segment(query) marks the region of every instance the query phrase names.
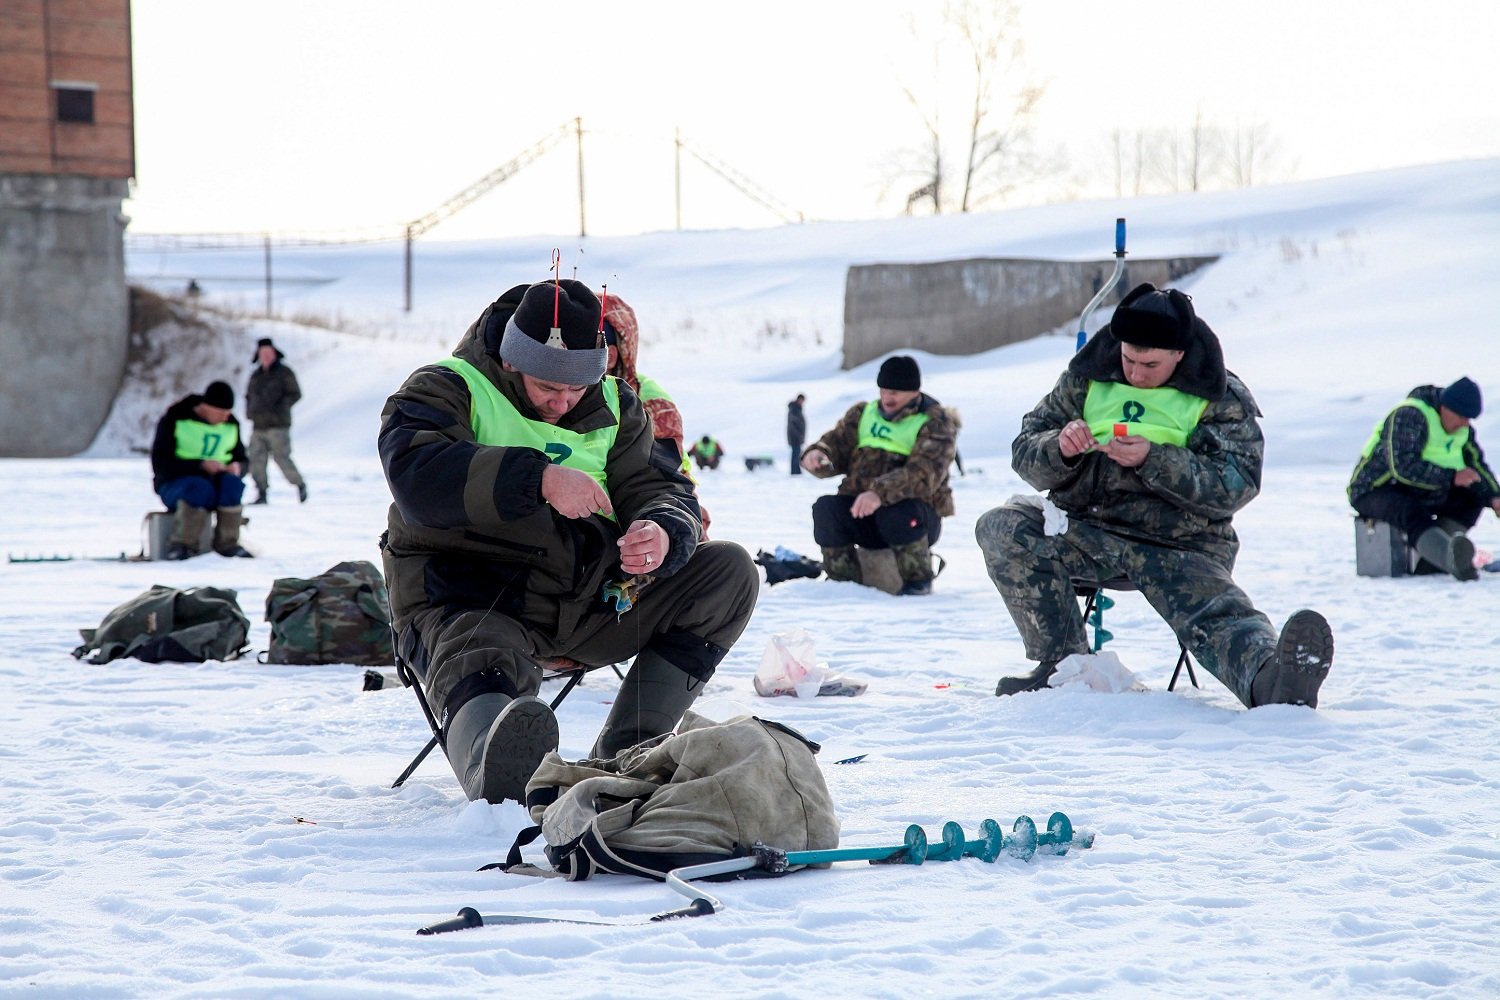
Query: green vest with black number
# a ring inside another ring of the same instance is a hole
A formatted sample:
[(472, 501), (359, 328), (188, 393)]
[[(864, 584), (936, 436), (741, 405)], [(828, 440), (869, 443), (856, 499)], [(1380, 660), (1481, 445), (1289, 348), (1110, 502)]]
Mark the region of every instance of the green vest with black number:
[(920, 431), (930, 418), (927, 413), (911, 414), (894, 421), (887, 419), (882, 415), (878, 400), (868, 402), (860, 418), (857, 448), (874, 448), (902, 455), (910, 455), (914, 449), (915, 443)]
[[(1470, 439), (1470, 428), (1466, 425), (1450, 433), (1443, 428), (1440, 414), (1431, 405), (1417, 398), (1407, 397), (1395, 409), (1405, 406), (1413, 407), (1422, 414), (1427, 424), (1427, 435), (1421, 455), (1423, 461), (1442, 468), (1457, 471), (1466, 467), (1464, 449)], [(1370, 458), (1381, 440), (1389, 413), (1375, 428), (1362, 451), (1362, 458)], [(1372, 485), (1376, 486), (1385, 485), (1394, 473), (1382, 477)]]
[(577, 432), (523, 416), (497, 386), (469, 362), (457, 357), (447, 357), (436, 363), (461, 375), (469, 388), (471, 397), (470, 422), (476, 440), (482, 445), (531, 448), (547, 455), (552, 463), (585, 472), (607, 491), (607, 459), (617, 437), (620, 414), (619, 392), (616, 379), (606, 376), (600, 385), (615, 422), (588, 432)]
[(177, 458), (189, 461), (214, 460), (226, 465), (231, 462), (234, 449), (239, 440), (238, 425), (227, 421), (219, 424), (210, 424), (194, 419), (181, 419), (176, 421), (174, 428), (175, 454)]
[(1091, 381), (1083, 409), (1083, 417), (1095, 439), (1102, 443), (1112, 438), (1115, 424), (1125, 425), (1128, 434), (1142, 437), (1153, 443), (1184, 446), (1208, 405), (1207, 400), (1170, 387), (1138, 388), (1126, 383)]

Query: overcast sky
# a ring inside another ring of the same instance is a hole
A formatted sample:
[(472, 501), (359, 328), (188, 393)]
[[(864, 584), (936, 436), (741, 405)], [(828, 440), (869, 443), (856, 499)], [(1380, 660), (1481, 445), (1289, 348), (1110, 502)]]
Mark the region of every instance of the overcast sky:
[[(902, 84), (932, 94), (940, 77), (960, 99), (961, 53), (950, 49), (937, 70), (924, 32), (934, 27), (939, 4), (895, 0), (765, 0), (739, 5), (693, 0), (535, 4), (442, 0), (137, 0), (133, 5), (138, 178), (128, 209), (135, 232), (388, 230), (428, 212), (576, 117), (583, 121), (587, 226), (592, 235), (671, 229), (675, 221), (673, 132), (750, 180), (781, 204), (818, 220), (896, 215), (915, 181), (892, 181), (896, 153), (923, 140)], [(1273, 178), (1298, 179), (1500, 153), (1500, 4), (1492, 0), (1265, 0), (1235, 5), (1197, 0), (1022, 0), (1026, 79), (1046, 84), (1038, 131), (1045, 148), (1065, 150), (1068, 165), (1049, 178), (1049, 193), (1114, 194), (1110, 131), (1185, 127), (1199, 110), (1214, 125), (1265, 124), (1276, 143)], [(579, 230), (577, 148), (570, 138), (430, 234), (439, 239)], [(689, 228), (776, 225), (778, 217), (687, 157), (682, 168), (682, 224)]]

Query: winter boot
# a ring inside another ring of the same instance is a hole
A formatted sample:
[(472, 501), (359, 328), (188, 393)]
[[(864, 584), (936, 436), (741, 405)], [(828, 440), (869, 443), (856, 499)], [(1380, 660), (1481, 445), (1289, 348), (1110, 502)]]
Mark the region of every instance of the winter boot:
[(174, 513), (174, 526), (166, 555), (168, 559), (179, 560), (202, 554), (202, 539), (208, 528), (210, 514), (208, 510), (192, 506), (185, 501), (179, 500)]
[(822, 547), (824, 573), (830, 580), (843, 581), (862, 582), (860, 574), (860, 564), (855, 554), (855, 547), (851, 545), (836, 547)]
[(268, 505), (267, 497), (268, 489), (266, 488), (258, 487), (255, 498), (250, 505)]
[(622, 750), (672, 731), (702, 691), (704, 683), (691, 676), (649, 647), (639, 653), (621, 685), (602, 730), (589, 755), (596, 759), (611, 759)]
[(1041, 661), (1033, 671), (1026, 675), (1002, 678), (997, 685), (995, 696), (1007, 696), (1023, 692), (1041, 690), (1048, 687), (1048, 681), (1056, 672), (1057, 660)]
[(1464, 532), (1448, 530), (1442, 526), (1430, 526), (1421, 531), (1414, 543), (1414, 547), (1422, 558), (1461, 581), (1477, 580), (1478, 572), (1474, 565), (1474, 546)]
[(305, 483), (298, 483), (296, 487), (299, 499), (299, 503), (305, 503), (307, 499), (308, 493), (307, 488)]
[(897, 595), (904, 596), (930, 595), (932, 589), (932, 581), (935, 575), (932, 566), (932, 557), (928, 542), (924, 537), (894, 550), (897, 569), (902, 581)]
[(1316, 709), (1318, 691), (1330, 669), (1334, 647), (1331, 629), (1323, 616), (1315, 611), (1304, 609), (1293, 614), (1283, 627), (1275, 651), (1260, 668), (1253, 680), (1251, 694), (1254, 707), (1272, 704), (1304, 705)]
[(890, 548), (870, 549), (860, 546), (855, 549), (859, 564), (861, 580), (863, 584), (892, 595), (900, 594), (903, 583), (901, 573), (897, 565), (895, 553)]
[(252, 554), (239, 544), (240, 529), (245, 520), (240, 506), (229, 506), (218, 508), (213, 541), (213, 548), (219, 554), (226, 557), (252, 558)]
[(448, 722), (445, 739), (445, 751), (468, 800), (498, 803), (510, 799), (524, 804), (525, 788), (544, 756), (559, 746), (559, 729), (555, 716), (547, 703), (536, 697), (524, 696), (513, 700), (504, 694), (492, 692), (478, 695), (463, 703)]

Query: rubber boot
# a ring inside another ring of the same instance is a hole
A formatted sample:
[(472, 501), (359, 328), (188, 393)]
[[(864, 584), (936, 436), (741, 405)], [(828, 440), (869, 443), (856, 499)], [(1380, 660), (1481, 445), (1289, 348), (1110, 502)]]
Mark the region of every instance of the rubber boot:
[(894, 550), (896, 566), (902, 582), (898, 594), (902, 596), (914, 596), (929, 595), (932, 591), (932, 581), (935, 575), (932, 566), (932, 557), (929, 544), (924, 537)]
[(995, 696), (1007, 696), (1023, 692), (1041, 690), (1048, 687), (1048, 681), (1056, 672), (1056, 660), (1040, 661), (1034, 670), (1026, 675), (1002, 678), (997, 685)]
[(226, 557), (253, 558), (252, 554), (239, 544), (239, 536), (241, 527), (244, 522), (242, 506), (227, 506), (218, 508), (213, 541), (213, 548), (219, 554)]
[(468, 799), (498, 803), (511, 799), (524, 804), (526, 786), (545, 755), (559, 747), (559, 729), (555, 716), (547, 703), (536, 697), (524, 696), (513, 700), (504, 694), (492, 692), (476, 696), (463, 703), (449, 721), (445, 738), (445, 750), (455, 774)]
[(901, 592), (903, 582), (894, 551), (888, 548), (878, 549), (869, 549), (861, 546), (856, 548), (856, 555), (859, 562), (861, 581), (865, 585), (895, 596)]
[(1282, 628), (1275, 651), (1259, 669), (1252, 682), (1251, 696), (1254, 707), (1272, 704), (1304, 705), (1311, 708), (1317, 708), (1319, 688), (1330, 670), (1334, 647), (1331, 629), (1324, 617), (1315, 611), (1304, 609), (1293, 614)]
[(1477, 580), (1478, 572), (1474, 565), (1474, 546), (1463, 531), (1451, 531), (1439, 526), (1431, 526), (1421, 531), (1414, 543), (1414, 547), (1421, 557), (1461, 581)]
[(267, 494), (269, 489), (258, 487), (255, 498), (250, 505), (264, 505), (268, 504)]
[(202, 553), (201, 542), (211, 514), (208, 510), (192, 506), (180, 499), (175, 510), (173, 530), (165, 557), (170, 560), (183, 560)]
[(305, 503), (308, 496), (308, 491), (305, 483), (297, 483), (296, 487), (299, 499), (299, 503)]
[(644, 649), (637, 655), (617, 694), (604, 726), (591, 751), (591, 758), (610, 759), (625, 749), (672, 731), (697, 698), (705, 685), (651, 649)]
[(859, 562), (853, 545), (836, 547), (822, 547), (824, 573), (831, 580), (862, 582)]

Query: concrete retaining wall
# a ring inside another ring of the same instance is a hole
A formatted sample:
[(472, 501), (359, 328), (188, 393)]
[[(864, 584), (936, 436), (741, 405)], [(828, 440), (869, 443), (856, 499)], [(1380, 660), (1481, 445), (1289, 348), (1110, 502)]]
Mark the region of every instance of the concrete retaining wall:
[(128, 296), (124, 271), (122, 202), (129, 191), (125, 180), (15, 173), (0, 176), (0, 457), (55, 457), (75, 454), (87, 448), (108, 414), (122, 381), (128, 344)]
[[(843, 367), (848, 369), (895, 350), (914, 348), (945, 356), (974, 354), (1040, 335), (1076, 320), (1115, 266), (1112, 258), (1101, 262), (1078, 262), (1029, 259), (978, 259), (920, 264), (854, 265), (847, 274), (844, 312)], [(1129, 259), (1121, 282), (1095, 315), (1106, 316), (1122, 294), (1145, 280), (1164, 288), (1217, 259), (1213, 255), (1152, 260)]]

